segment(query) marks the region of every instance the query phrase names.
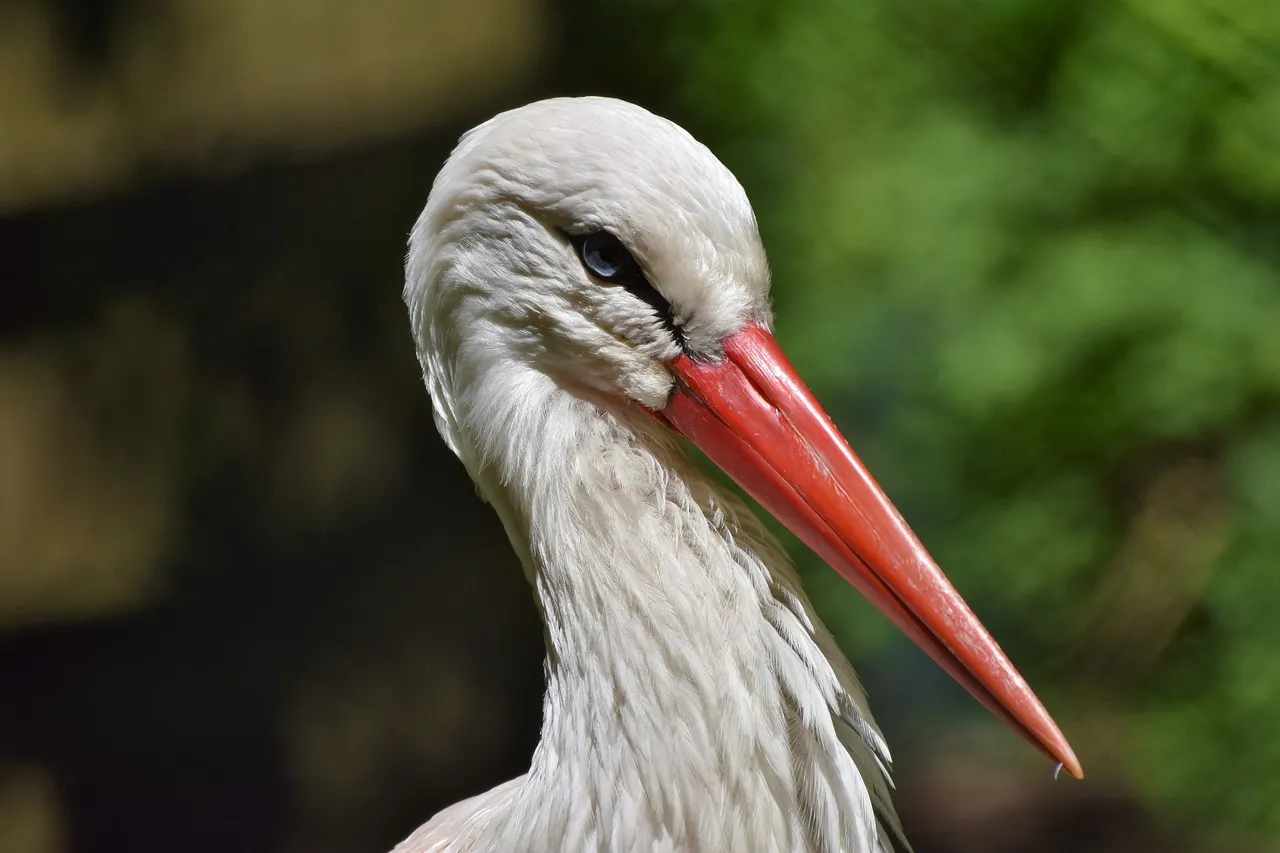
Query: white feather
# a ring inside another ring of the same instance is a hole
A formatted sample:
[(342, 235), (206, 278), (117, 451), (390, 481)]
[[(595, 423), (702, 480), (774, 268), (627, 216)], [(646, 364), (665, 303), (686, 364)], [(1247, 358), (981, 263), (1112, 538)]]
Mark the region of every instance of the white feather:
[(672, 306), (690, 347), (711, 350), (750, 321), (770, 323), (768, 269), (746, 194), (726, 168), (682, 129), (631, 104), (592, 97), (541, 102), (499, 116), (466, 135), (440, 174), (410, 240), (405, 295), (438, 428), (501, 518), (534, 589), (546, 628), (547, 680), (542, 737), (526, 775), (442, 812), (397, 848), (398, 853), (437, 851), (887, 851), (900, 831), (887, 788), (888, 753), (854, 673), (810, 605), (791, 563), (743, 502), (711, 481), (641, 407), (661, 408), (674, 381), (663, 364), (681, 351), (655, 312), (623, 288), (603, 286), (585, 274), (563, 233), (607, 228), (622, 239)]

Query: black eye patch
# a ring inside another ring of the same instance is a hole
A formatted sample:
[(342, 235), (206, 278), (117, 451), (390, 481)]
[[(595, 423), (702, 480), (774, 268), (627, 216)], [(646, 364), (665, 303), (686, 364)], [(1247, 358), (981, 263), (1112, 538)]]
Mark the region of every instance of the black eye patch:
[(635, 259), (617, 237), (606, 231), (597, 231), (585, 234), (567, 235), (585, 269), (594, 279), (620, 285), (653, 309), (661, 319), (678, 344), (684, 348), (684, 334), (675, 322), (671, 304), (652, 285)]

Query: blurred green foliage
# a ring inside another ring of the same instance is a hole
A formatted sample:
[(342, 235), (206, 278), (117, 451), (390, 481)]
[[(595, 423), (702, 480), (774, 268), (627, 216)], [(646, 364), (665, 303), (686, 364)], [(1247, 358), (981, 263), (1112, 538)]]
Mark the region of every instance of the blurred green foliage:
[[(1055, 706), (1096, 722), (1075, 737), (1085, 763), (1128, 774), (1166, 811), (1280, 840), (1280, 651), (1280, 324), (1280, 5), (1270, 0), (1132, 0), (1123, 4), (1056, 0), (914, 0), (662, 3), (633, 0), (628, 13), (649, 38), (628, 57), (647, 91), (674, 91), (669, 108), (717, 150), (752, 193), (773, 265), (780, 337), (944, 567)], [(844, 594), (827, 600), (828, 618), (856, 655), (899, 638)], [(811, 583), (824, 590), (830, 574), (811, 570)]]

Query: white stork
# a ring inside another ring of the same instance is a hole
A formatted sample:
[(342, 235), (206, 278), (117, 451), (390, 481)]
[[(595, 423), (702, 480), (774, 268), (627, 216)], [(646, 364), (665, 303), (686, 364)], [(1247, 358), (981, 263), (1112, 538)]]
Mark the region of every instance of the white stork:
[(443, 811), (397, 847), (396, 851), (706, 851), (890, 851), (902, 834), (889, 794), (889, 754), (851, 666), (816, 615), (787, 556), (742, 501), (699, 470), (678, 439), (687, 438), (857, 588), (996, 715), (1075, 776), (1082, 774), (1071, 748), (1034, 694), (934, 563), (791, 367), (771, 335), (770, 276), (753, 212), (741, 185), (710, 151), (678, 126), (624, 101), (583, 98), (546, 100), (501, 114), (465, 135), (439, 174), (410, 239), (404, 294), (438, 430), (499, 515), (532, 587), (545, 625), (547, 683), (541, 737), (527, 774)]

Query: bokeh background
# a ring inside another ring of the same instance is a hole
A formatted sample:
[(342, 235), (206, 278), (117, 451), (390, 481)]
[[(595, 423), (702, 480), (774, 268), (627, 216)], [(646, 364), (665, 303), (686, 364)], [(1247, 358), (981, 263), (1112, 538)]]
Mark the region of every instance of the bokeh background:
[(443, 805), (524, 771), (538, 733), (542, 648), (535, 607), (499, 526), (434, 433), (399, 296), (404, 239), (453, 140), (495, 111), (551, 94), (613, 93), (681, 121), (737, 173), (754, 201), (774, 268), (780, 339), (921, 536), (1058, 716), (1089, 772), (1085, 783), (1060, 780), (809, 554), (800, 556), (815, 600), (862, 671), (897, 759), (898, 800), (918, 852), (1280, 851), (1280, 4), (1272, 0), (626, 0), (592, 3), (515, 0), (2, 0), (0, 25), (0, 852), (13, 853), (383, 852)]

